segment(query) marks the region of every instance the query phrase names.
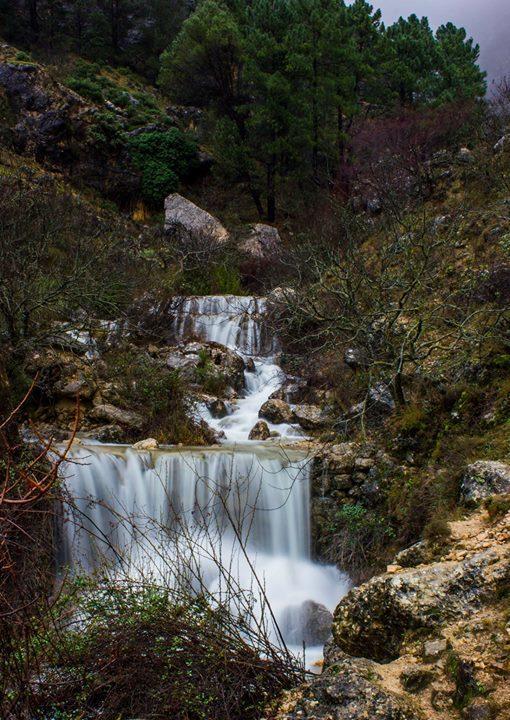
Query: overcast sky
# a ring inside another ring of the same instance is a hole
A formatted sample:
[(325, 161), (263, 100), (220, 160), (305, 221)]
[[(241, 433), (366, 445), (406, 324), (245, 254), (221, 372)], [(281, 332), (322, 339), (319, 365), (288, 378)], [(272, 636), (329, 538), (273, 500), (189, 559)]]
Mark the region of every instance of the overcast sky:
[(413, 12), (420, 16), (427, 15), (434, 27), (450, 20), (459, 26), (464, 26), (468, 32), (481, 46), (481, 64), (491, 79), (505, 74), (510, 75), (510, 0), (370, 0), (373, 5), (382, 9), (385, 23), (391, 23), (401, 15), (407, 16)]

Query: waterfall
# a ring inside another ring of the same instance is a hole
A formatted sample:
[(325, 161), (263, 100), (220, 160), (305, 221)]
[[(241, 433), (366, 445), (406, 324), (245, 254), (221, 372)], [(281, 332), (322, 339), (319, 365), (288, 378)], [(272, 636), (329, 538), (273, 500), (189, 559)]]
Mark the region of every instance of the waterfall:
[[(222, 601), (234, 585), (244, 591), (255, 592), (257, 613), (268, 602), (277, 623), (270, 626), (275, 640), (277, 627), (287, 642), (299, 652), (303, 640), (313, 644), (306, 608), (317, 603), (332, 610), (347, 589), (348, 581), (336, 568), (312, 562), (310, 546), (310, 457), (296, 447), (245, 441), (261, 405), (280, 384), (283, 376), (276, 363), (277, 344), (264, 325), (265, 300), (245, 297), (209, 297), (184, 299), (169, 319), (172, 333), (180, 340), (192, 337), (219, 342), (254, 360), (255, 372), (246, 370), (246, 394), (223, 425), (229, 442), (214, 448), (170, 448), (141, 453), (123, 446), (78, 446), (61, 470), (71, 500), (64, 525), (62, 563), (87, 573), (104, 566), (135, 579), (171, 582), (186, 579), (193, 591), (207, 592), (214, 601)], [(321, 654), (321, 647), (307, 649), (308, 663)], [(293, 434), (292, 426), (276, 426), (283, 436)]]
[[(265, 319), (267, 312), (267, 301), (263, 298), (236, 296), (205, 296), (203, 297), (179, 298), (174, 301), (171, 312), (171, 334), (179, 341), (189, 338), (199, 338), (204, 341), (219, 343), (237, 352), (246, 360), (250, 360), (250, 366), (245, 372), (245, 394), (236, 403), (231, 414), (221, 419), (214, 418), (205, 406), (199, 406), (200, 416), (217, 431), (225, 433), (226, 442), (245, 442), (257, 420), (260, 408), (281, 385), (285, 377), (276, 360), (278, 343)], [(266, 421), (270, 430), (285, 438), (302, 436), (301, 429), (289, 424), (274, 424)]]

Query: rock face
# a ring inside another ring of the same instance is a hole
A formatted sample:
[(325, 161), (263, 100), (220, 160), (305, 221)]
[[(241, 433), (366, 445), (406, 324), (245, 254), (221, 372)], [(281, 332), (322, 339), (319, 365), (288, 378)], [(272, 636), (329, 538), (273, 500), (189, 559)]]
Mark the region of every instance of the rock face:
[(510, 465), (495, 461), (484, 461), (480, 460), (468, 466), (462, 478), (461, 485), (461, 495), (463, 500), (468, 503), (477, 503), (493, 495), (510, 493)]
[(179, 194), (175, 193), (168, 196), (165, 201), (165, 232), (182, 241), (189, 241), (197, 243), (209, 242), (220, 245), (229, 240), (229, 233), (216, 218)]
[(77, 94), (56, 82), (40, 67), (32, 63), (20, 63), (2, 62), (0, 66), (0, 90), (4, 91), (13, 121), (9, 125), (10, 142), (17, 153), (33, 157), (42, 165), (52, 170), (65, 173), (71, 180), (89, 185), (108, 197), (125, 201), (138, 194), (140, 187), (140, 175), (131, 162), (125, 146), (107, 142), (102, 146), (90, 138), (89, 130), (95, 126), (99, 127), (101, 122), (96, 109)]
[(433, 629), (448, 619), (463, 617), (498, 596), (498, 592), (510, 582), (510, 565), (499, 557), (494, 551), (488, 550), (461, 562), (443, 562), (394, 574), (386, 574), (374, 578), (367, 583), (352, 590), (340, 603), (335, 612), (333, 635), (336, 644), (342, 651), (380, 661), (388, 661), (398, 656), (404, 636), (410, 631)]
[(373, 720), (418, 720), (418, 716), (401, 697), (384, 689), (381, 685), (377, 665), (369, 660), (344, 656), (339, 659), (310, 684), (289, 695), (277, 716), (278, 720)]
[(267, 423), (263, 421), (258, 421), (254, 426), (250, 432), (248, 439), (251, 440), (259, 440), (264, 441), (268, 439), (271, 435)]
[(259, 223), (252, 226), (248, 235), (239, 245), (239, 250), (252, 259), (260, 261), (269, 259), (279, 253), (281, 249), (281, 239), (278, 231), (275, 227)]
[(266, 419), (275, 424), (292, 423), (294, 418), (293, 412), (289, 405), (285, 401), (276, 399), (270, 399), (262, 405), (259, 411), (259, 417)]

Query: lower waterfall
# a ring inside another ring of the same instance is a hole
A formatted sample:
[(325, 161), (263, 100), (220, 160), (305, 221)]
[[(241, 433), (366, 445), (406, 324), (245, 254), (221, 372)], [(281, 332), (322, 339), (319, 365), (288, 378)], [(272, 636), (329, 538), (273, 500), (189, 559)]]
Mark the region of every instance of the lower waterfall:
[[(297, 654), (306, 646), (306, 661), (308, 665), (321, 656), (325, 636), (318, 638), (317, 627), (335, 606), (348, 588), (348, 579), (333, 566), (324, 566), (311, 560), (310, 497), (310, 458), (286, 440), (286, 444), (247, 442), (249, 432), (258, 418), (259, 408), (283, 382), (283, 373), (276, 363), (277, 344), (264, 325), (265, 300), (257, 298), (214, 297), (184, 299), (169, 319), (172, 335), (179, 341), (199, 336), (203, 341), (220, 342), (253, 362), (245, 374), (245, 392), (229, 416), (216, 422), (204, 408), (202, 413), (209, 423), (226, 434), (225, 444), (208, 449), (175, 447), (140, 453), (124, 446), (80, 445), (61, 469), (70, 499), (64, 520), (62, 567), (69, 566), (76, 572), (92, 573), (99, 568), (136, 580), (187, 584), (192, 592), (204, 593), (214, 602), (236, 601), (235, 612), (250, 613), (256, 622), (267, 622), (267, 630), (276, 644), (282, 640)], [(292, 425), (268, 425), (286, 439), (298, 433)]]

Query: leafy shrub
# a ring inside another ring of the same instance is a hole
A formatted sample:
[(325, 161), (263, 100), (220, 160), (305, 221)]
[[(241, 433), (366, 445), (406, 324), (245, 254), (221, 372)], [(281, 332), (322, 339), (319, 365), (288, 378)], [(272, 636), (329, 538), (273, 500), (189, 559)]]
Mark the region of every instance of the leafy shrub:
[(214, 395), (223, 396), (228, 385), (228, 379), (225, 374), (220, 371), (214, 364), (205, 350), (201, 350), (199, 353), (200, 362), (196, 369), (196, 376), (199, 383), (207, 393)]
[(199, 432), (189, 417), (189, 403), (187, 399), (186, 387), (178, 371), (171, 371), (141, 351), (124, 350), (107, 355), (107, 378), (119, 384), (119, 393), (124, 404), (132, 409), (141, 413), (145, 419), (143, 433), (156, 437), (159, 441), (169, 443), (200, 444), (201, 440)]
[(95, 80), (88, 78), (82, 78), (70, 77), (67, 82), (68, 87), (84, 97), (96, 103), (101, 103), (103, 100), (103, 96), (101, 87)]
[(386, 517), (357, 503), (344, 505), (334, 513), (330, 520), (327, 532), (328, 551), (329, 559), (334, 562), (340, 567), (348, 570), (351, 576), (356, 580), (362, 580), (381, 563), (385, 555), (384, 550), (394, 538), (395, 534)]
[(142, 189), (145, 201), (153, 205), (159, 205), (168, 194), (176, 190), (179, 180), (189, 175), (197, 163), (197, 147), (195, 143), (178, 130), (174, 128), (168, 131), (158, 131), (142, 133), (129, 138), (128, 144), (129, 150), (135, 164), (142, 173)]
[(96, 112), (94, 116), (94, 124), (89, 127), (87, 133), (88, 138), (91, 142), (100, 147), (107, 147), (111, 149), (119, 149), (123, 146), (125, 141), (122, 126), (114, 113), (107, 111), (102, 112)]
[(41, 645), (48, 648), (44, 682), (36, 683), (37, 718), (47, 720), (64, 713), (87, 720), (100, 717), (106, 720), (117, 720), (121, 718), (148, 717), (158, 720), (254, 720), (262, 716), (264, 705), (280, 691), (296, 682), (297, 672), (288, 663), (275, 657), (262, 658), (257, 649), (248, 643), (243, 633), (250, 632), (243, 621), (233, 617), (225, 606), (211, 607), (204, 598), (176, 594), (166, 588), (149, 585), (140, 587), (108, 581), (100, 587), (82, 579), (84, 593), (79, 600), (81, 624), (67, 624), (64, 631), (48, 630), (41, 639)]

